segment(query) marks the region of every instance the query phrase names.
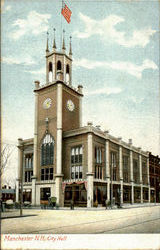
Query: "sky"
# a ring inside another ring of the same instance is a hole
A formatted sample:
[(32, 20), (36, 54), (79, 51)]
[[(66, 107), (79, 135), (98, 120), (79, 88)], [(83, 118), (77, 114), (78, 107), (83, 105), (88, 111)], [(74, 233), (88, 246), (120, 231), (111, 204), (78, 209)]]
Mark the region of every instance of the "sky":
[(1, 29), (2, 38), (1, 39), (2, 73), (1, 77), (2, 87), (2, 126), (3, 142), (13, 147), (13, 151), (9, 166), (5, 173), (4, 178), (15, 178), (17, 169), (17, 141), (20, 137), (24, 139), (33, 137), (34, 119), (34, 80), (40, 80), (41, 84), (45, 84), (45, 55), (47, 31), (49, 32), (49, 45), (52, 49), (53, 35), (53, 28), (56, 28), (56, 47), (61, 50), (61, 38), (62, 30), (65, 29), (65, 38), (67, 53), (69, 49), (69, 37), (72, 36), (73, 65), (72, 71), (72, 82), (75, 87), (79, 84), (83, 84), (83, 125), (86, 125), (88, 121), (92, 121), (94, 126), (101, 125), (102, 130), (109, 130), (111, 135), (121, 138), (127, 142), (130, 137), (133, 141), (133, 145), (139, 147), (156, 155), (160, 154), (160, 126), (159, 119), (160, 115), (159, 66), (159, 6), (158, 1), (130, 0), (126, 1), (120, 0), (93, 0), (70, 0), (64, 1), (72, 11), (71, 21), (69, 25), (61, 14), (61, 1), (55, 0), (4, 0), (2, 6)]

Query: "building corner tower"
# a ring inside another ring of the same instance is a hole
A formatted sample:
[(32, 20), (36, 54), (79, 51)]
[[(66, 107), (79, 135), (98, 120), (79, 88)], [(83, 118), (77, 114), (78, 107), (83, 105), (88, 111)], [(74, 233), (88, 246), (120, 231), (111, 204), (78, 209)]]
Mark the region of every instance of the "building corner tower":
[(72, 56), (71, 37), (70, 40), (70, 46), (68, 55), (66, 52), (64, 33), (63, 34), (63, 40), (62, 47), (60, 51), (57, 50), (55, 38), (55, 28), (54, 30), (54, 36), (52, 50), (50, 51), (48, 43), (48, 38), (47, 36), (46, 53), (46, 84), (41, 86), (39, 81), (35, 81), (35, 112), (34, 135), (34, 158), (32, 182), (32, 205), (40, 205), (44, 197), (56, 197), (56, 201), (59, 206), (64, 206), (64, 196), (62, 191), (63, 171), (62, 157), (63, 153), (62, 147), (63, 143), (63, 132), (82, 127), (82, 87), (80, 84), (76, 90), (72, 85)]

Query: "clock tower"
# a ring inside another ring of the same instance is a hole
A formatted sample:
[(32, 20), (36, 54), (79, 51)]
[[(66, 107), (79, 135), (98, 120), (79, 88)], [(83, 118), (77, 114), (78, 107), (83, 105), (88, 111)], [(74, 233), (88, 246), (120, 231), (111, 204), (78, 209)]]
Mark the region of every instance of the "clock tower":
[(65, 40), (63, 31), (63, 39), (61, 51), (57, 51), (55, 39), (55, 29), (54, 31), (53, 46), (51, 52), (49, 49), (47, 37), (46, 56), (46, 81), (45, 85), (41, 85), (39, 81), (35, 81), (35, 115), (34, 138), (34, 158), (32, 184), (32, 203), (33, 205), (38, 203), (38, 197), (36, 189), (38, 184), (48, 184), (48, 182), (44, 183), (43, 176), (46, 173), (51, 176), (48, 179), (51, 186), (51, 196), (56, 196), (57, 202), (60, 206), (63, 205), (62, 184), (63, 177), (62, 154), (63, 131), (73, 130), (82, 127), (82, 87), (80, 84), (77, 89), (72, 86), (72, 59), (71, 36), (70, 39), (70, 43), (69, 54), (66, 53)]

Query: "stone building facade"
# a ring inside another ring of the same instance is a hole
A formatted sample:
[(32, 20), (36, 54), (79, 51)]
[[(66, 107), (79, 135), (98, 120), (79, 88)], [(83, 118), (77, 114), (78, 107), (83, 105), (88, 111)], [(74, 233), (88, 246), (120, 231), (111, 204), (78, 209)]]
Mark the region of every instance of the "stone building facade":
[(160, 202), (160, 159), (158, 155), (156, 156), (152, 155), (154, 154), (149, 153), (149, 171), (150, 179), (151, 195), (151, 202)]
[(66, 52), (64, 37), (61, 52), (56, 51), (55, 37), (54, 39), (52, 51), (49, 51), (47, 39), (46, 56), (46, 85), (41, 85), (39, 81), (35, 81), (35, 113), (34, 138), (25, 140), (18, 139), (18, 173), (16, 193), (16, 200), (19, 201), (19, 187), (23, 175), (23, 201), (32, 201), (32, 205), (39, 205), (42, 203), (47, 202), (49, 197), (57, 197), (57, 203), (61, 206), (68, 206), (73, 199), (75, 205), (88, 207), (105, 205), (105, 199), (121, 203), (150, 202), (149, 158), (148, 152), (144, 152), (141, 148), (137, 148), (132, 145), (132, 139), (127, 143), (120, 138), (115, 138), (106, 131), (102, 131), (99, 126), (94, 127), (92, 123), (88, 122), (87, 126), (82, 126), (82, 101), (83, 95), (82, 91), (83, 87), (80, 85), (75, 89), (72, 84), (72, 57), (71, 40), (70, 43), (69, 55)]

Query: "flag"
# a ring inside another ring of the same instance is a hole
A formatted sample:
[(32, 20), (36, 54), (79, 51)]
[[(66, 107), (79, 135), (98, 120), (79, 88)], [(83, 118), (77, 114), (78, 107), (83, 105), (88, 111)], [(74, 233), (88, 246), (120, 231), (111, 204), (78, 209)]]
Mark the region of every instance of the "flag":
[(64, 17), (69, 24), (71, 20), (70, 20), (72, 12), (71, 11), (66, 4), (65, 4), (63, 8), (62, 9), (61, 13)]

